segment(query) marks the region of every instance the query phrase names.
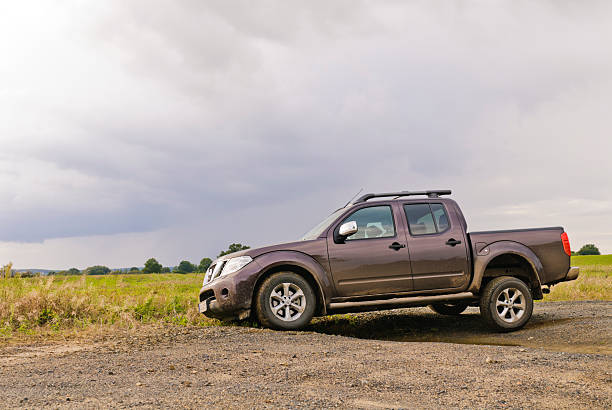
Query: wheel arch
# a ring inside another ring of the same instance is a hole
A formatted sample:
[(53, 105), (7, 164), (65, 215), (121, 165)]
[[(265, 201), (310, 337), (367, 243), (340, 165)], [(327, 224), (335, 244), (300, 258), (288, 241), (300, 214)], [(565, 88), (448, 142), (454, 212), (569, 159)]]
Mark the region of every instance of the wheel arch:
[(531, 289), (534, 300), (542, 299), (541, 280), (543, 269), (542, 263), (535, 253), (526, 246), (517, 242), (509, 241), (500, 241), (488, 245), (482, 249), (488, 248), (488, 254), (484, 256), (480, 255), (476, 255), (474, 261), (474, 273), (472, 282), (468, 290), (479, 293), (481, 288), (492, 278), (503, 276), (509, 276), (516, 277), (523, 280)]
[[(315, 311), (315, 315), (325, 315), (327, 311), (327, 301), (326, 294), (330, 291), (325, 289), (326, 285), (325, 280), (327, 277), (318, 263), (314, 260), (305, 262), (296, 258), (288, 258), (286, 253), (298, 253), (296, 252), (273, 252), (277, 254), (281, 253), (285, 255), (269, 255), (261, 262), (258, 257), (258, 263), (267, 262), (263, 264), (264, 266), (254, 284), (252, 292), (252, 300), (254, 300), (259, 289), (264, 280), (274, 274), (280, 272), (292, 272), (297, 274), (304, 278), (312, 287), (317, 299), (317, 307)], [(299, 254), (311, 259), (313, 258), (303, 254)]]

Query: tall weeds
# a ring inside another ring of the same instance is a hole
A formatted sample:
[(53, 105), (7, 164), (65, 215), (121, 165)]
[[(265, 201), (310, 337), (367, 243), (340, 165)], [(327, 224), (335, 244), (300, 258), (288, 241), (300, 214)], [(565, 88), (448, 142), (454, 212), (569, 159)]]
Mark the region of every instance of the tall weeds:
[(211, 325), (217, 322), (206, 318), (197, 312), (197, 293), (201, 279), (195, 275), (130, 275), (130, 278), (116, 277), (61, 277), (11, 278), (0, 282), (0, 333), (7, 336), (15, 332), (34, 332), (42, 328), (56, 330), (87, 327), (92, 324), (112, 324), (121, 326), (132, 327), (140, 323), (166, 322), (184, 325)]
[(0, 278), (7, 278), (11, 277), (12, 266), (13, 266), (12, 262), (7, 263), (9, 264), (3, 266), (1, 271), (0, 272)]

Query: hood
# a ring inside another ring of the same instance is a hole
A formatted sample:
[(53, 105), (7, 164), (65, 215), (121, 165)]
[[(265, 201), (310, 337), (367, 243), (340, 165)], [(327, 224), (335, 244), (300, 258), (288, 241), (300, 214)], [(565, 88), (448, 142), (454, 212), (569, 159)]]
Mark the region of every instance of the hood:
[(217, 259), (217, 261), (227, 260), (232, 258), (246, 255), (254, 259), (257, 257), (266, 253), (277, 251), (295, 251), (299, 252), (310, 253), (314, 246), (316, 247), (318, 242), (321, 242), (321, 246), (325, 246), (326, 238), (318, 238), (318, 239), (302, 241), (304, 240), (270, 245), (257, 248), (252, 248), (225, 255)]

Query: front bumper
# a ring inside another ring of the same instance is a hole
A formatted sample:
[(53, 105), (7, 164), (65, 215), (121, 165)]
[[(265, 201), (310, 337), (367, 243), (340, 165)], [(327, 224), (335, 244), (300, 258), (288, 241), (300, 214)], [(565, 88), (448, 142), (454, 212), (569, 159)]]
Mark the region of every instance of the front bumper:
[(215, 299), (215, 297), (210, 297), (202, 301), (198, 304), (198, 308), (199, 312), (209, 317), (218, 319), (222, 320), (227, 319), (235, 319), (242, 320), (248, 318), (250, 315), (250, 309), (239, 309), (235, 311), (228, 311), (224, 309)]
[(200, 313), (212, 318), (223, 320), (236, 319), (242, 320), (250, 316), (251, 304), (253, 295), (252, 294), (256, 280), (259, 275), (261, 268), (254, 260), (238, 272), (215, 280), (204, 285), (200, 290), (198, 309)]

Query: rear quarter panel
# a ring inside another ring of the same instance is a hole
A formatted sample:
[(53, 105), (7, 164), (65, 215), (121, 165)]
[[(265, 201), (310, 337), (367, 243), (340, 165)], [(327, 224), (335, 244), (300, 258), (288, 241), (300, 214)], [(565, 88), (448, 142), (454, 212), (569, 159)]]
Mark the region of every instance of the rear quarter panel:
[(537, 257), (542, 266), (542, 270), (539, 274), (541, 283), (544, 284), (554, 282), (565, 277), (570, 266), (570, 256), (565, 253), (561, 239), (561, 235), (564, 231), (562, 227), (552, 227), (548, 228), (524, 229), (515, 230), (476, 232), (469, 233), (472, 245), (473, 255), (477, 255), (480, 250), (485, 247), (500, 241), (509, 241), (518, 243), (523, 245), (530, 249)]

